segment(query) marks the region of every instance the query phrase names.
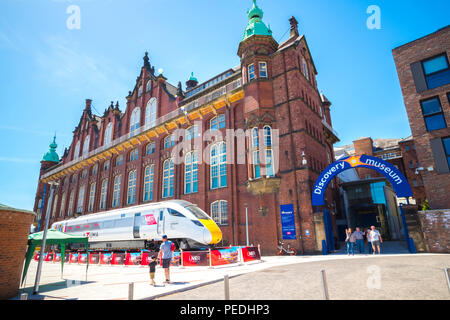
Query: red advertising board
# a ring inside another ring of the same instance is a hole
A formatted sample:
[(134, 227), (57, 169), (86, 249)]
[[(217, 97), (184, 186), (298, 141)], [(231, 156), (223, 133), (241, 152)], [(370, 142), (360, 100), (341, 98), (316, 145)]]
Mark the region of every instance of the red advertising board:
[(56, 262), (61, 262), (61, 253), (55, 253), (53, 258), (53, 262), (58, 263)]
[(111, 263), (112, 257), (112, 253), (108, 252), (104, 253), (102, 252), (100, 255), (100, 264), (103, 265), (110, 265)]
[(127, 253), (125, 257), (125, 265), (141, 265), (141, 253), (139, 252), (130, 252), (132, 253)]
[(209, 260), (208, 262), (209, 255), (207, 251), (201, 251), (191, 252), (183, 251), (183, 266), (209, 266)]
[(90, 253), (89, 256), (89, 264), (98, 264), (100, 259), (100, 257), (99, 253)]
[(79, 253), (79, 257), (78, 262), (80, 264), (86, 264), (87, 262), (87, 253)]
[(259, 252), (258, 247), (243, 247), (241, 248), (242, 252), (243, 262), (248, 262), (252, 261), (261, 260), (261, 258)]
[(111, 263), (111, 265), (123, 265), (125, 260), (125, 253), (113, 253)]
[(239, 261), (239, 255), (237, 247), (233, 249), (229, 248), (231, 249), (225, 249), (211, 250), (211, 264), (214, 266), (231, 264), (240, 262)]
[(70, 263), (78, 263), (78, 253), (70, 253), (69, 262)]

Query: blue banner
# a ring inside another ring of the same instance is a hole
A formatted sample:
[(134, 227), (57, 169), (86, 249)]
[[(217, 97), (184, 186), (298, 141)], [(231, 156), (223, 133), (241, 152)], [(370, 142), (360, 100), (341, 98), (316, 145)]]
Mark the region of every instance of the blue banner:
[(343, 171), (357, 167), (363, 167), (372, 169), (382, 174), (390, 181), (396, 193), (397, 197), (409, 197), (413, 195), (409, 183), (399, 170), (391, 164), (379, 158), (366, 155), (347, 157), (331, 164), (323, 171), (317, 180), (313, 188), (312, 197), (312, 206), (320, 206), (325, 204), (324, 198), (327, 187), (331, 180), (337, 175)]
[(291, 240), (296, 239), (296, 229), (295, 224), (294, 209), (293, 204), (288, 204), (284, 205), (280, 205), (282, 232), (283, 240)]

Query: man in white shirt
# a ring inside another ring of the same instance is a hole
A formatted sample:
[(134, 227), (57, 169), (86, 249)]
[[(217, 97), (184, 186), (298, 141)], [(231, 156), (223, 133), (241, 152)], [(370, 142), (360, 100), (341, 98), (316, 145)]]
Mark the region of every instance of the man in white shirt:
[(378, 254), (381, 254), (380, 245), (382, 242), (382, 238), (380, 232), (377, 230), (376, 230), (375, 226), (371, 226), (370, 237), (372, 245), (373, 250), (373, 254), (377, 253), (376, 252), (376, 248), (378, 248)]

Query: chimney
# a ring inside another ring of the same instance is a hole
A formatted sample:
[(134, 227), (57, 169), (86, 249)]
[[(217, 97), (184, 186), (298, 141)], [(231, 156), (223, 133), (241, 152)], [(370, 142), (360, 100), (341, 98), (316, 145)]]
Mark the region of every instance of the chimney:
[(298, 27), (298, 22), (294, 16), (291, 16), (290, 20), (289, 18), (290, 26), (290, 37), (297, 37), (299, 36)]

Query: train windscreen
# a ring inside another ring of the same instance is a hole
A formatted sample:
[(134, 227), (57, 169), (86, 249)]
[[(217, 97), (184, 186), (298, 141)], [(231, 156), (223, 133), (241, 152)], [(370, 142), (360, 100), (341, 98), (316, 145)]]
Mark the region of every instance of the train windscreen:
[(191, 205), (192, 206), (186, 206), (186, 209), (193, 213), (196, 218), (206, 220), (211, 220), (211, 218), (203, 211), (199, 208), (195, 206)]

